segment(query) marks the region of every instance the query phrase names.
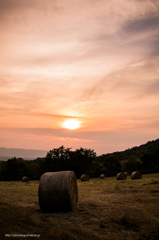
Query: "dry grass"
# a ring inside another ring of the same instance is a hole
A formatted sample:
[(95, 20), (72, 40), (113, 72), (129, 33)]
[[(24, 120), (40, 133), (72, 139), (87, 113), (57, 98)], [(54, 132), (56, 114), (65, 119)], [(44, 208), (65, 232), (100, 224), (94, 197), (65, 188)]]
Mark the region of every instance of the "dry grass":
[[(40, 213), (38, 202), (38, 191), (39, 181), (31, 181), (28, 183), (22, 183), (21, 181), (13, 182), (0, 182), (0, 239), (12, 239), (4, 237), (4, 234), (40, 234), (40, 238), (27, 237), (27, 239), (80, 240), (90, 239), (125, 240), (155, 240), (159, 239), (159, 181), (159, 174), (155, 174), (143, 175), (143, 178), (138, 180), (132, 180), (129, 175), (126, 180), (117, 181), (115, 177), (102, 179), (92, 179), (88, 182), (77, 181), (78, 185), (78, 190), (79, 200), (77, 209), (73, 212), (63, 213)], [(14, 239), (25, 239), (18, 237), (18, 238), (14, 237)]]

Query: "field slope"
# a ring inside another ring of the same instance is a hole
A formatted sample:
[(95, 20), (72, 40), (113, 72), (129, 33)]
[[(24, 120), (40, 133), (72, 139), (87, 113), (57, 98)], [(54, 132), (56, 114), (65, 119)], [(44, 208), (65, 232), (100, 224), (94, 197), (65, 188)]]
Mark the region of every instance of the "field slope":
[[(159, 173), (155, 174), (143, 175), (142, 180), (131, 180), (130, 176), (126, 180), (118, 181), (114, 177), (103, 179), (92, 179), (88, 182), (82, 182), (77, 179), (78, 185), (79, 199), (77, 211), (65, 213), (41, 213), (38, 204), (38, 191), (39, 181), (31, 181), (28, 183), (23, 183), (20, 181), (16, 181), (0, 182), (0, 239), (37, 239), (70, 240), (100, 239), (115, 240), (135, 240), (152, 240), (159, 239)], [(14, 234), (23, 234), (23, 236), (18, 235), (16, 238)]]

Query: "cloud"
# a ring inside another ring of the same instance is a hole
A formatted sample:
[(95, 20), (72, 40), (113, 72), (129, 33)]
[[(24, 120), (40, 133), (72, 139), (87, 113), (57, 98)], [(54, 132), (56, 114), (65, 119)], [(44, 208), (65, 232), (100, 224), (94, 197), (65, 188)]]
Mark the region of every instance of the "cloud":
[(40, 9), (44, 11), (45, 10), (49, 10), (50, 6), (51, 7), (53, 8), (50, 10), (54, 10), (58, 11), (61, 10), (61, 7), (57, 5), (59, 1), (53, 0), (55, 1), (47, 0), (45, 2), (45, 3), (41, 0), (20, 0), (22, 1), (16, 0), (11, 0), (13, 1), (7, 0), (1, 0), (0, 3), (0, 11), (3, 12), (15, 10), (18, 11), (19, 9), (25, 11), (27, 7), (27, 11), (29, 9), (35, 9), (39, 10)]
[(158, 15), (156, 16), (155, 12), (151, 12), (149, 13), (148, 13), (143, 16), (138, 17), (134, 19), (127, 21), (123, 27), (121, 32), (123, 36), (125, 35), (126, 40), (127, 38), (126, 43), (124, 40), (124, 44), (132, 44), (138, 46), (142, 49), (149, 49), (149, 56), (153, 56), (158, 55), (159, 34), (158, 33), (159, 23), (159, 19)]
[(159, 25), (159, 17), (152, 15), (148, 14), (147, 17), (145, 14), (144, 18), (142, 18), (131, 20), (128, 22), (126, 22), (126, 26), (124, 27), (124, 31), (128, 32), (129, 34), (133, 34), (134, 32), (136, 33), (140, 33), (144, 31), (151, 31), (155, 29), (155, 30), (158, 29)]
[(155, 79), (154, 82), (151, 83), (147, 89), (147, 92), (150, 94), (154, 95), (154, 94), (158, 95), (159, 91), (159, 78), (157, 79)]
[[(81, 119), (81, 127), (77, 139), (84, 139), (89, 136), (87, 140), (98, 139), (98, 144), (104, 144), (104, 139), (109, 138), (108, 132), (118, 131), (134, 129), (151, 124), (153, 129), (153, 119), (158, 122), (158, 94), (158, 66), (159, 62), (158, 53), (159, 33), (158, 35), (159, 21), (158, 15), (159, 3), (153, 0), (142, 1), (136, 0), (129, 1), (125, 0), (102, 1), (90, 0), (86, 1), (60, 0), (54, 1), (48, 0), (44, 1), (40, 0), (17, 1), (19, 0), (6, 1), (2, 0), (0, 4), (1, 20), (0, 32), (1, 36), (0, 43), (1, 54), (0, 61), (0, 111), (3, 112), (0, 122), (2, 127), (36, 128), (58, 129), (56, 134), (60, 133), (61, 122), (70, 117), (75, 117)], [(61, 133), (60, 137), (68, 137), (77, 138), (71, 132)], [(98, 131), (99, 135), (94, 133), (90, 134), (93, 130)]]
[[(36, 74), (39, 72), (44, 75), (53, 73), (57, 75), (63, 74), (67, 75), (68, 72), (74, 76), (78, 74), (87, 74), (93, 71), (97, 74), (106, 70), (108, 74), (116, 68), (121, 67), (132, 58), (136, 58), (144, 54), (150, 53), (150, 49), (145, 45), (144, 50), (142, 46), (145, 35), (139, 38), (139, 43), (137, 44), (135, 39), (128, 40), (132, 34), (126, 29), (123, 31), (124, 26), (138, 22), (145, 22), (142, 19), (148, 11), (152, 13), (156, 12), (155, 3), (151, 1), (146, 1), (146, 3), (133, 1), (129, 2), (125, 1), (113, 1), (112, 3), (100, 1), (91, 1), (78, 3), (73, 1), (45, 1), (23, 1), (20, 3), (14, 0), (11, 4), (7, 1), (2, 1), (2, 8), (7, 15), (7, 9), (16, 9), (8, 15), (14, 17), (8, 22), (8, 26), (4, 21), (4, 31), (2, 35), (3, 46), (6, 41), (7, 47), (3, 60), (3, 70), (9, 71), (4, 64), (11, 65), (9, 69), (12, 73), (19, 71), (23, 74)], [(63, 9), (61, 14), (51, 14), (56, 6)], [(158, 39), (152, 41), (151, 52), (155, 41), (157, 47)], [(17, 17), (22, 17), (23, 19), (14, 21)], [(156, 23), (154, 19), (150, 24)], [(140, 26), (146, 26), (142, 23)], [(121, 54), (123, 57), (121, 60)]]
[[(57, 130), (58, 129), (38, 129), (34, 128), (28, 129), (21, 129), (0, 129), (1, 137), (0, 142), (1, 146), (9, 147), (12, 141), (12, 147), (17, 147), (22, 148), (25, 144), (25, 148), (32, 149), (36, 144), (37, 148), (36, 149), (46, 150), (48, 151), (53, 148), (59, 147), (62, 145), (72, 148), (73, 150), (81, 147), (94, 149), (97, 154), (100, 155), (105, 153), (117, 151), (121, 151), (131, 147), (138, 146), (152, 139), (157, 139), (159, 133), (155, 132), (153, 133), (150, 131), (140, 130), (134, 130), (114, 132), (101, 132), (95, 131), (87, 132), (89, 131), (83, 132), (61, 131), (61, 129)], [(137, 132), (141, 134), (136, 137)]]

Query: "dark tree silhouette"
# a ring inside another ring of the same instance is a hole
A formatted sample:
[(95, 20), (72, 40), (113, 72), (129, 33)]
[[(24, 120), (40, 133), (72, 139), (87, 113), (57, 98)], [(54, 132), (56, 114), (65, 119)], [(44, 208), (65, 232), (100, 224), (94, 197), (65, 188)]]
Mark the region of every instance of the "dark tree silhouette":
[(105, 166), (106, 170), (112, 172), (116, 172), (121, 171), (121, 169), (122, 167), (120, 162), (116, 157), (112, 156), (107, 156), (104, 161), (103, 165)]

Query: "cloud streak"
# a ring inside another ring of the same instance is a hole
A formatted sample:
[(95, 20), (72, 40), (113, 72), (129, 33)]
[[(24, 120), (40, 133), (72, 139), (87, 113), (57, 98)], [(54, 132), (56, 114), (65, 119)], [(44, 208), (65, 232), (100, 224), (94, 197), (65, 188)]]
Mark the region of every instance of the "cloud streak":
[[(159, 99), (158, 95), (159, 87), (158, 71), (159, 57), (158, 47), (159, 39), (159, 2), (152, 0), (134, 0), (130, 1), (124, 0), (102, 1), (90, 0), (86, 1), (60, 0), (53, 1), (31, 0), (13, 1), (4, 0), (0, 1), (0, 18), (1, 22), (0, 31), (1, 36), (0, 43), (0, 110), (1, 116), (0, 127), (6, 129), (16, 129), (17, 133), (22, 129), (36, 129), (51, 129), (56, 130), (55, 136), (59, 136), (64, 141), (74, 144), (69, 138), (79, 139), (77, 144), (82, 144), (87, 134), (87, 146), (92, 146), (103, 151), (105, 143), (111, 146), (117, 146), (114, 135), (120, 137), (124, 147), (128, 146), (126, 142), (134, 143), (135, 142), (147, 141), (150, 136), (155, 138), (158, 131), (158, 105)], [(61, 130), (61, 123), (69, 118), (75, 118), (81, 121), (81, 127), (78, 131), (72, 132)], [(42, 137), (39, 141), (35, 140), (35, 148), (41, 147)], [(146, 136), (140, 140), (139, 135), (143, 133), (144, 128)], [(127, 131), (125, 142), (122, 136), (123, 132)], [(28, 146), (26, 140), (22, 147)], [(99, 133), (94, 135), (88, 134), (93, 132)], [(110, 137), (110, 142), (104, 140)], [(50, 142), (57, 143), (55, 139)]]

